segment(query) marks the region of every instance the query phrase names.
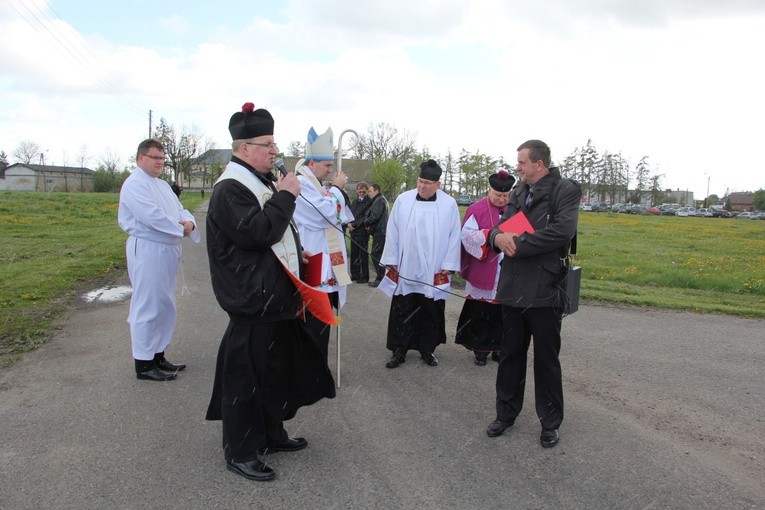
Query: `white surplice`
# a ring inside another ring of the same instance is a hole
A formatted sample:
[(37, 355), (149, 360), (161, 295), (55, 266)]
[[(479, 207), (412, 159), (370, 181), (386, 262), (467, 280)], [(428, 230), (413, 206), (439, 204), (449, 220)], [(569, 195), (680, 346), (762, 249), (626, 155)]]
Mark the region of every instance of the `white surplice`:
[[(298, 228), (303, 249), (313, 253), (323, 253), (321, 275), (321, 284), (315, 288), (327, 293), (338, 292), (338, 308), (342, 307), (346, 300), (346, 286), (339, 284), (333, 271), (329, 255), (329, 248), (326, 235), (334, 235), (339, 242), (347, 272), (348, 260), (345, 240), (343, 234), (342, 225), (354, 220), (350, 208), (346, 206), (344, 197), (341, 191), (333, 185), (328, 192), (322, 185), (317, 189), (312, 180), (298, 173), (298, 179), (301, 185), (301, 192), (295, 203), (296, 207), (293, 218)], [(311, 169), (303, 165), (302, 170), (312, 176)], [(325, 230), (329, 227), (334, 227), (330, 233)]]
[(399, 278), (397, 283), (390, 279), (388, 273), (377, 288), (388, 296), (418, 293), (435, 300), (446, 299), (450, 290), (451, 276), (445, 284), (434, 286), (434, 276), (441, 270), (456, 271), (460, 270), (460, 220), (459, 211), (455, 200), (441, 190), (437, 190), (435, 201), (416, 201), (417, 189), (402, 193), (396, 199), (387, 224), (386, 242), (380, 262), (387, 266), (394, 265), (398, 267)]
[(164, 351), (172, 339), (176, 321), (176, 304), (177, 272), (182, 253), (181, 246), (184, 230), (181, 221), (190, 221), (196, 225), (190, 236), (192, 241), (199, 244), (201, 237), (193, 215), (185, 210), (167, 182), (149, 175), (140, 168), (135, 168), (121, 188), (118, 213), (118, 224), (129, 236), (126, 243), (128, 273), (133, 289), (128, 320), (130, 326), (133, 357), (138, 360), (153, 360), (155, 354)]

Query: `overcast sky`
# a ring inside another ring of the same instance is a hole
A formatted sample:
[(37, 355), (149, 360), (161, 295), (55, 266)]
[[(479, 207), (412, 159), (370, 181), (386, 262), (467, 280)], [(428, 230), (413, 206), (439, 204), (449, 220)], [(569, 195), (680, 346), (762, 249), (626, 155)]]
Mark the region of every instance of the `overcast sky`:
[[(598, 151), (620, 152), (633, 166), (645, 155), (665, 188), (691, 190), (701, 199), (707, 193), (765, 189), (765, 64), (765, 0), (472, 0), (326, 0), (189, 2), (153, 0), (95, 1), (0, 0), (0, 149), (11, 155), (21, 140), (34, 140), (44, 150), (46, 163), (75, 165), (80, 148), (86, 144), (93, 168), (106, 150), (128, 159), (149, 130), (149, 110), (178, 127), (195, 125), (221, 148), (229, 148), (228, 119), (246, 100), (268, 109), (276, 119), (275, 137), (284, 150), (291, 141), (304, 141), (309, 128), (364, 131), (381, 121), (416, 135), (417, 145), (441, 156), (464, 149), (514, 161), (518, 144), (533, 137), (547, 141), (558, 161), (591, 139)], [(346, 149), (354, 137), (346, 135), (343, 144)]]

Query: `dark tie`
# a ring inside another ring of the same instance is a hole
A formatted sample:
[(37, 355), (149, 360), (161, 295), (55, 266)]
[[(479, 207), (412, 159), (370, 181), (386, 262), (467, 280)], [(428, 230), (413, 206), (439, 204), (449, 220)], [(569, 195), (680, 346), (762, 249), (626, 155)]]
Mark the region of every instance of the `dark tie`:
[(525, 204), (526, 204), (526, 208), (529, 209), (533, 201), (533, 191), (530, 189), (529, 189), (527, 194)]

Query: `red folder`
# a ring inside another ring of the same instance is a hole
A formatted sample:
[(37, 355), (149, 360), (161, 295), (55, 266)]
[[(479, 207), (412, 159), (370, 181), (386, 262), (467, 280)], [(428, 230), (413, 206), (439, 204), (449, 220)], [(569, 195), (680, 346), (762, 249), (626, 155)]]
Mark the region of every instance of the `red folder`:
[(304, 280), (306, 284), (312, 287), (318, 286), (321, 284), (322, 262), (323, 252), (319, 252), (307, 258), (308, 261), (304, 268)]
[(525, 232), (531, 234), (535, 232), (534, 228), (531, 225), (523, 211), (520, 211), (498, 226), (502, 232), (508, 232), (515, 233), (519, 235)]

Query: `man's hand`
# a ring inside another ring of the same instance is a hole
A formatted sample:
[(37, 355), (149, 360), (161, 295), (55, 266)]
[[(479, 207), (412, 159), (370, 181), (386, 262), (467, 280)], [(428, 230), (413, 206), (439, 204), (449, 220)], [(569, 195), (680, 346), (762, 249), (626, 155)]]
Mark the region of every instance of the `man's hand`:
[(516, 252), (516, 245), (515, 240), (519, 234), (513, 233), (507, 232), (509, 233), (501, 233), (496, 235), (494, 239), (494, 243), (505, 255), (510, 257), (515, 256)]
[(338, 171), (332, 180), (332, 185), (339, 187), (337, 188), (343, 189), (348, 180), (348, 176), (343, 172), (342, 171)]
[(302, 260), (303, 264), (308, 264), (308, 259), (315, 254), (307, 250), (303, 250), (302, 255)]
[(186, 220), (188, 221), (182, 221), (178, 223), (182, 225), (183, 225), (184, 230), (183, 235), (184, 237), (188, 237), (194, 229), (195, 227), (193, 222)]
[(291, 193), (296, 197), (300, 195), (301, 187), (300, 183), (297, 177), (294, 173), (289, 173), (286, 175), (279, 175), (276, 185), (276, 189), (280, 191), (283, 190), (287, 191)]

